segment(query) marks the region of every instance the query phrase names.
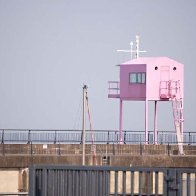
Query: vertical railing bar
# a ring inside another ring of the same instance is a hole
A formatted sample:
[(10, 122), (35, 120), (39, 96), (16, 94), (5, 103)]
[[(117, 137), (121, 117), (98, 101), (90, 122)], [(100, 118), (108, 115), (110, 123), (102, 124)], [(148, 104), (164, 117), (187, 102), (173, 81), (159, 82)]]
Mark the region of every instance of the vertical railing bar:
[(70, 194), (68, 192), (68, 187), (69, 179), (68, 172), (70, 171), (66, 170), (65, 171), (64, 173), (65, 177), (65, 186), (64, 184), (65, 190), (65, 195), (66, 195)]
[(118, 171), (115, 171), (115, 196), (119, 195), (118, 194)]
[(27, 144), (30, 144), (31, 140), (31, 130), (29, 130), (28, 133), (28, 139)]
[(1, 144), (4, 144), (4, 128), (2, 132)]
[(139, 171), (139, 196), (142, 196), (142, 190), (141, 192), (142, 186), (142, 171)]
[(134, 171), (131, 171), (131, 196), (134, 196)]
[(104, 171), (104, 185), (103, 183), (104, 191), (104, 195), (107, 195), (107, 171)]
[(89, 176), (90, 172), (91, 171), (85, 171), (86, 175), (86, 183), (85, 188), (86, 192), (85, 195), (88, 196), (89, 196), (91, 183), (89, 177), (90, 179), (90, 174)]
[(165, 170), (164, 173), (163, 186), (163, 195), (166, 196), (168, 195), (168, 184), (166, 180), (167, 176), (168, 178), (168, 172), (169, 174), (168, 170)]
[[(59, 173), (59, 179), (60, 177), (59, 181), (59, 185), (60, 189), (59, 190), (59, 194), (62, 193), (62, 196), (64, 196), (65, 192), (64, 194), (64, 179), (63, 170), (60, 170)], [(78, 177), (78, 179), (79, 179), (79, 178)]]
[(29, 181), (29, 185), (31, 188), (29, 190), (29, 195), (31, 196), (35, 196), (36, 190), (35, 191), (36, 187), (36, 181), (35, 176), (36, 168), (35, 170), (34, 166), (31, 166), (29, 170), (29, 177), (30, 175)]
[(111, 194), (110, 193), (110, 182), (111, 184), (110, 179), (110, 172), (112, 171), (108, 171), (107, 176), (107, 195)]
[(105, 182), (104, 185), (105, 195), (108, 195), (107, 187), (108, 189), (107, 184), (107, 171), (104, 171), (104, 179), (105, 177), (104, 182)]
[(42, 185), (43, 189), (42, 190), (42, 194), (43, 196), (47, 196), (47, 171), (48, 170), (44, 169), (43, 169), (42, 173), (43, 171), (42, 176), (43, 174), (42, 179)]
[(79, 196), (79, 192), (80, 188), (79, 190), (80, 187), (79, 182), (80, 180), (79, 175), (79, 171), (76, 170), (75, 178), (76, 182), (75, 195), (78, 195)]
[(196, 171), (195, 173), (194, 180), (195, 184), (194, 182), (195, 186), (194, 185), (195, 188), (195, 196), (196, 196)]
[(72, 195), (75, 195), (75, 191), (77, 188), (76, 183), (77, 185), (76, 178), (76, 171), (72, 171)]
[(182, 196), (182, 175), (181, 171), (178, 170), (177, 177), (177, 182), (178, 180), (177, 186), (178, 184), (178, 195), (181, 196)]
[(90, 191), (91, 195), (94, 196), (95, 194), (94, 190), (95, 192), (95, 176), (94, 175), (95, 171), (90, 171), (90, 184), (91, 182)]
[(99, 189), (98, 195), (102, 195), (102, 190), (103, 192), (101, 185), (102, 178), (101, 180), (102, 171), (99, 171), (98, 180), (98, 191)]
[(78, 176), (79, 174), (79, 196), (82, 196), (82, 191), (83, 189), (82, 184), (83, 180), (82, 176), (83, 178), (82, 173), (84, 171), (79, 170), (78, 172), (79, 172)]
[(123, 187), (123, 196), (126, 196), (126, 171), (123, 171), (123, 185), (122, 183)]
[(189, 146), (191, 143), (190, 139), (191, 137), (190, 132), (188, 133), (189, 137)]
[[(59, 171), (58, 173), (59, 170), (55, 170), (54, 175), (54, 182), (55, 194), (59, 195), (58, 194), (59, 189), (58, 186), (58, 175)], [(46, 195), (48, 196), (48, 194)]]
[(94, 196), (96, 194), (95, 189), (95, 171), (91, 171), (91, 192), (92, 196)]
[(190, 173), (187, 173), (187, 196), (190, 196)]
[(124, 133), (124, 144), (126, 144), (126, 130)]
[(103, 191), (103, 174), (104, 172), (103, 171), (99, 171), (99, 188), (100, 186), (99, 191), (100, 189), (99, 195), (102, 195)]
[(69, 184), (70, 190), (70, 195), (73, 195), (73, 189), (74, 183), (73, 182), (74, 172), (76, 171), (70, 171), (70, 180), (69, 178), (70, 182), (70, 186)]
[(108, 130), (108, 136), (107, 143), (108, 145), (110, 141), (109, 140), (109, 132)]
[(158, 196), (158, 186), (159, 182), (158, 175), (158, 171), (156, 171), (155, 174), (155, 196)]
[(147, 195), (150, 196), (151, 192), (151, 181), (150, 176), (151, 174), (149, 170), (147, 173)]
[(55, 135), (54, 140), (54, 144), (56, 144), (57, 135), (56, 131), (57, 132), (55, 129)]
[[(96, 171), (96, 185), (98, 184), (99, 180), (99, 171)], [(99, 188), (100, 187), (96, 186), (96, 191), (97, 195), (99, 195)]]
[[(87, 171), (83, 171), (83, 194), (81, 195), (86, 195), (86, 191), (87, 181)], [(98, 185), (99, 187), (99, 182)]]
[(98, 189), (99, 187), (97, 185), (98, 179), (99, 171), (95, 171), (95, 176), (94, 174), (95, 178), (95, 182), (94, 180), (95, 185), (94, 189), (95, 191), (94, 192), (96, 196), (98, 193)]

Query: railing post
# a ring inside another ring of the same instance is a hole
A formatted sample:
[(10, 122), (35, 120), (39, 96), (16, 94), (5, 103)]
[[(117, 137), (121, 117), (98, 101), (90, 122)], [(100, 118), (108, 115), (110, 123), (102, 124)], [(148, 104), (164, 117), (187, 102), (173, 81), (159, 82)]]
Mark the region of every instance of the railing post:
[(118, 143), (118, 135), (116, 131), (115, 130), (116, 138), (116, 143)]
[(1, 144), (4, 144), (4, 130), (2, 130), (2, 133)]
[(191, 140), (190, 142), (191, 138), (191, 133), (189, 131), (189, 145), (191, 145)]
[(163, 132), (162, 130), (161, 142), (159, 143), (163, 144)]
[(28, 134), (28, 139), (27, 144), (30, 144), (31, 140), (31, 133), (29, 129)]
[(126, 130), (124, 133), (124, 144), (126, 144)]
[(109, 144), (109, 132), (108, 130), (108, 135), (107, 144)]
[(56, 144), (56, 129), (55, 132), (54, 144)]
[(81, 139), (80, 144), (82, 144), (83, 133), (81, 131)]

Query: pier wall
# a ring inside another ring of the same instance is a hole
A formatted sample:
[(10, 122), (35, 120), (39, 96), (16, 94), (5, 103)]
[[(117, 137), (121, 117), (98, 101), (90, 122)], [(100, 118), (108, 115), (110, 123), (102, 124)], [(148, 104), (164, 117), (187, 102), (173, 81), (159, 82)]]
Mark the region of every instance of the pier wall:
[[(186, 145), (184, 148), (185, 155), (178, 155), (178, 147), (175, 145), (124, 145), (101, 144), (92, 146), (93, 145), (88, 144), (85, 149), (86, 155), (86, 165), (106, 165), (117, 166), (160, 167), (196, 167), (196, 146), (192, 146)], [(27, 168), (33, 164), (60, 164), (81, 165), (82, 161), (82, 144), (60, 144), (62, 145), (54, 144), (43, 145), (41, 144), (0, 144), (0, 168)], [(94, 147), (96, 150), (96, 154), (94, 154)]]
[[(28, 168), (34, 164), (46, 164), (77, 165), (81, 165), (82, 161), (82, 145), (78, 144), (50, 144), (46, 145), (38, 144), (0, 144), (0, 192), (5, 192), (28, 191)], [(178, 149), (176, 145), (123, 145), (101, 144), (96, 146), (86, 145), (86, 165), (107, 165), (114, 166), (137, 167), (171, 167), (196, 168), (196, 146), (185, 146), (185, 155), (182, 156), (178, 155)], [(96, 155), (94, 157), (93, 148), (96, 148)]]

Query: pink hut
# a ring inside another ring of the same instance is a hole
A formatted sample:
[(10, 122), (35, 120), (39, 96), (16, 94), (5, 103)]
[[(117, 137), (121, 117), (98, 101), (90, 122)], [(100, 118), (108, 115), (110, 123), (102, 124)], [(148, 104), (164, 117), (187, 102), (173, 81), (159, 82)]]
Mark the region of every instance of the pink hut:
[(184, 83), (183, 74), (184, 76), (183, 64), (166, 57), (146, 57), (144, 58), (140, 57), (124, 63), (120, 64), (120, 82), (112, 81), (109, 82), (109, 91), (108, 98), (118, 98), (120, 101), (120, 109), (119, 126), (120, 142), (122, 142), (122, 125), (123, 101), (145, 101), (145, 143), (148, 144), (148, 101), (154, 101), (155, 112), (154, 113), (154, 144), (157, 144), (157, 101), (168, 101), (172, 103), (174, 120), (175, 129), (177, 134), (177, 139), (179, 146), (179, 150), (182, 155), (183, 153), (183, 149), (182, 145), (183, 141), (183, 105)]

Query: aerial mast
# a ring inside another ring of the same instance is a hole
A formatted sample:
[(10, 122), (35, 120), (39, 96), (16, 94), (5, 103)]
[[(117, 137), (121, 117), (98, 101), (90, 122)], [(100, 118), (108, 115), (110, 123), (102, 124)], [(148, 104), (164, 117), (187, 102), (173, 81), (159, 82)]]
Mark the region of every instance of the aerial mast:
[(139, 58), (139, 37), (140, 36), (136, 35), (136, 59)]
[(136, 35), (136, 47), (134, 51), (133, 48), (133, 44), (134, 46), (133, 42), (130, 42), (130, 46), (131, 46), (130, 50), (117, 50), (117, 52), (122, 52), (131, 53), (131, 59), (133, 59), (133, 53), (135, 53), (135, 57), (136, 59), (139, 58), (139, 54), (141, 53), (145, 53), (148, 51), (144, 50), (139, 50), (139, 39), (140, 39), (139, 35)]

